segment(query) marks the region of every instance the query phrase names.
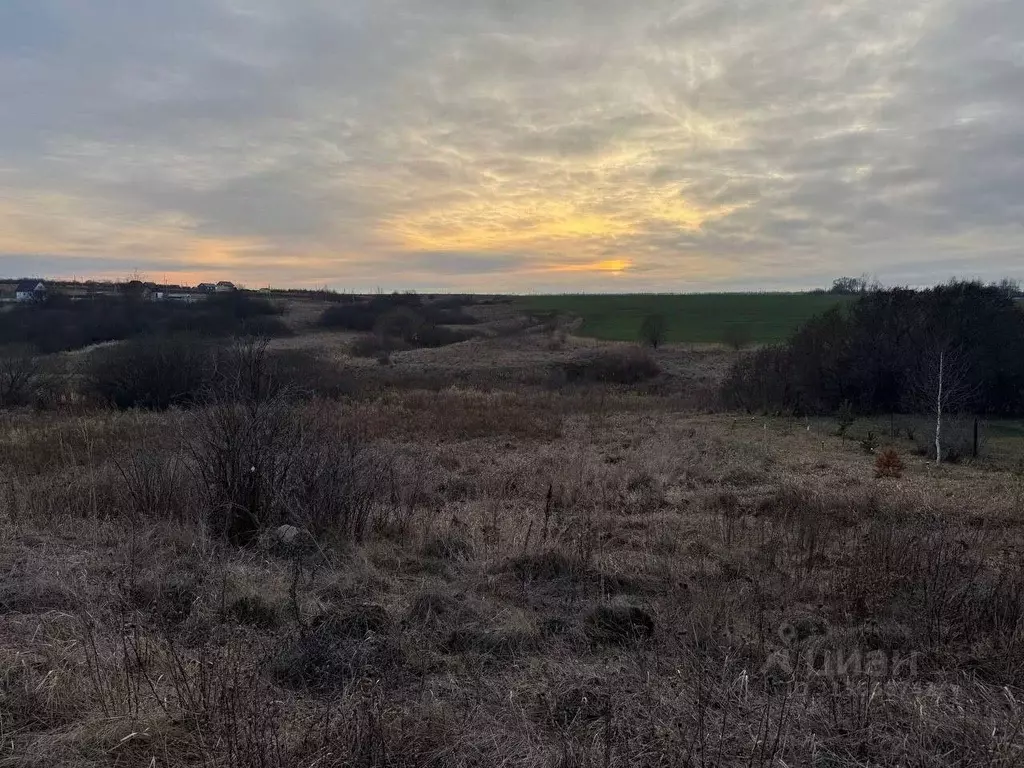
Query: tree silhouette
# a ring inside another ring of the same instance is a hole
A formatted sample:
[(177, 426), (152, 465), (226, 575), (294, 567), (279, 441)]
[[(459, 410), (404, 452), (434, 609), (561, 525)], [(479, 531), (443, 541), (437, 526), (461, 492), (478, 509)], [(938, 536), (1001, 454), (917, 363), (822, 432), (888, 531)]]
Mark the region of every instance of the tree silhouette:
[(665, 342), (667, 331), (667, 324), (663, 315), (657, 314), (651, 314), (644, 318), (640, 330), (640, 340), (644, 343), (655, 349)]

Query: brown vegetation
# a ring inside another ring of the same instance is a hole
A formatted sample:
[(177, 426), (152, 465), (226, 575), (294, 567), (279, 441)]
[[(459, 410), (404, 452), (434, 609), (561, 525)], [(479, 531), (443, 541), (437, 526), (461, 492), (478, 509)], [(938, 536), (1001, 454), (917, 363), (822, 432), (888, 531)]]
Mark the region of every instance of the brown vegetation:
[[(187, 410), (117, 412), (89, 403), (43, 412), (0, 413), (0, 568), (0, 766), (157, 766), (714, 766), (1013, 765), (1021, 760), (1024, 674), (1024, 539), (1019, 475), (983, 463), (936, 467), (925, 457), (902, 458), (900, 482), (878, 483), (875, 467), (896, 464), (834, 435), (834, 425), (706, 412), (698, 356), (584, 348), (568, 337), (562, 350), (548, 350), (548, 335), (524, 333), (455, 347), (397, 353), (389, 369), (344, 358), (349, 386), (326, 397), (282, 380), (271, 349), (243, 345)], [(553, 390), (545, 372), (604, 358), (654, 364), (662, 387), (654, 392), (644, 376), (581, 375)], [(451, 385), (459, 354), (472, 384)], [(419, 385), (428, 374), (450, 382), (438, 391)], [(325, 365), (338, 352), (326, 346), (318, 359)], [(303, 533), (286, 539), (283, 524)]]
[(876, 476), (883, 478), (901, 478), (905, 470), (905, 465), (897, 451), (892, 448), (888, 448), (878, 455), (876, 459)]

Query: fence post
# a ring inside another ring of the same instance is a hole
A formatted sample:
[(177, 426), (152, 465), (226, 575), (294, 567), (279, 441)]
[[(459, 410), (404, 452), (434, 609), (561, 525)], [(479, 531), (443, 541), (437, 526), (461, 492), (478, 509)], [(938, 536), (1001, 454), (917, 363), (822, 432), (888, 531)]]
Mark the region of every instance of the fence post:
[(973, 449), (972, 454), (973, 458), (977, 459), (979, 455), (979, 419), (976, 417), (974, 421), (973, 442)]

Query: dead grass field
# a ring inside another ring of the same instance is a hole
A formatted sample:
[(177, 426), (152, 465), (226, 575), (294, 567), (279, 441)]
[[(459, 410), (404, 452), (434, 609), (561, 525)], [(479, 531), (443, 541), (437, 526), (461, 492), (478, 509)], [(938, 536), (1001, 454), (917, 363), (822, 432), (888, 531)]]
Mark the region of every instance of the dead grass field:
[(375, 488), (364, 537), (331, 533), (240, 548), (227, 544), (208, 527), (190, 445), (214, 416), (206, 410), (119, 414), (100, 410), (0, 414), (0, 766), (697, 766), (1011, 766), (1024, 759), (1024, 473), (1007, 461), (935, 467), (895, 441), (907, 468), (900, 478), (876, 478), (874, 458), (828, 423), (715, 413), (711, 392), (729, 354), (668, 348), (657, 354), (665, 375), (634, 387), (550, 381), (561, 363), (592, 352), (595, 343), (528, 329), (441, 349), (398, 353), (389, 367), (350, 359), (337, 339), (314, 334), (280, 343), (313, 347), (364, 382), (352, 397), (295, 404), (296, 414), (331, 432), (357, 434), (374, 462)]

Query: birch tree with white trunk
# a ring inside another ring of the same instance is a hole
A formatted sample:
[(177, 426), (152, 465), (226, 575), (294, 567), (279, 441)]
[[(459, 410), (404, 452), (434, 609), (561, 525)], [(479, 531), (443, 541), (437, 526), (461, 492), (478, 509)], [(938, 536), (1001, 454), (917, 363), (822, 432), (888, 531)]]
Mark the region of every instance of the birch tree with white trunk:
[(942, 464), (945, 421), (950, 414), (969, 406), (977, 392), (977, 383), (971, 373), (969, 358), (961, 346), (943, 341), (934, 344), (923, 354), (914, 385), (916, 399), (934, 415), (935, 423), (934, 440), (937, 465)]

